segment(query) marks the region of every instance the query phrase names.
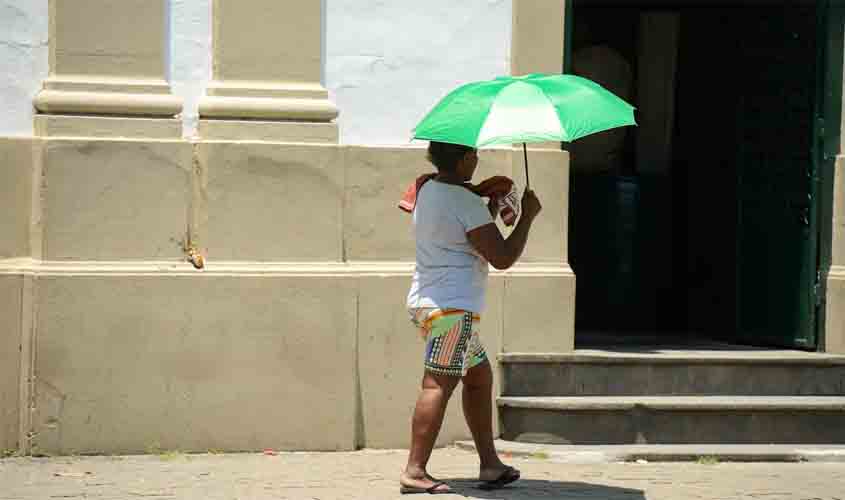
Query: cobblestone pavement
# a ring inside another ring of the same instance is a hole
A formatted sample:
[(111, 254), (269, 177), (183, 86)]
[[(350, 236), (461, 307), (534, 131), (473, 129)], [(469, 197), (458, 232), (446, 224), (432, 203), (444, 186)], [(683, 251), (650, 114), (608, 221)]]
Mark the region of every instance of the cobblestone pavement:
[[(191, 500), (336, 499), (393, 499), (403, 497), (398, 492), (398, 474), (407, 455), (404, 451), (364, 451), (345, 453), (209, 454), (38, 458), (13, 458), (0, 460), (0, 500), (96, 499), (187, 499)], [(572, 499), (681, 500), (690, 499), (845, 500), (845, 464), (795, 463), (727, 463), (715, 464), (681, 463), (622, 463), (583, 465), (562, 464), (540, 458), (513, 458), (509, 461), (522, 470), (523, 479), (508, 488), (492, 492), (477, 489), (473, 478), (477, 471), (476, 457), (470, 452), (449, 448), (435, 451), (430, 467), (432, 474), (449, 482), (455, 493), (441, 498), (515, 499)]]

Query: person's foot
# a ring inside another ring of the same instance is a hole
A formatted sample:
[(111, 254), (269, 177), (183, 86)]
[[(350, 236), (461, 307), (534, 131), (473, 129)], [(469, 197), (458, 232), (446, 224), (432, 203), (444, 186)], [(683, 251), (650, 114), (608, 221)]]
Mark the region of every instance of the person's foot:
[(432, 477), (424, 472), (421, 474), (410, 474), (405, 470), (400, 476), (400, 492), (404, 494), (413, 493), (419, 493), (442, 494), (449, 493), (452, 491), (447, 484)]
[(486, 490), (498, 489), (519, 479), (520, 477), (520, 471), (510, 466), (508, 466), (500, 462), (498, 465), (490, 467), (482, 467), (480, 470), (479, 479), (481, 483), (479, 487)]

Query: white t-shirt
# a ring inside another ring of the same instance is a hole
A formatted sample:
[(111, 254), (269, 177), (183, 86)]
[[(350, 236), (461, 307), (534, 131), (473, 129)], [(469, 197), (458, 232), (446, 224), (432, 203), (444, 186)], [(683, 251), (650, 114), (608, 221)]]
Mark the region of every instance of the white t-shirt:
[(483, 312), (488, 271), (488, 262), (474, 250), (465, 233), (494, 221), (482, 198), (463, 187), (431, 180), (425, 183), (418, 193), (413, 215), (416, 243), (416, 266), (407, 300), (408, 308), (432, 307), (461, 309), (478, 313)]

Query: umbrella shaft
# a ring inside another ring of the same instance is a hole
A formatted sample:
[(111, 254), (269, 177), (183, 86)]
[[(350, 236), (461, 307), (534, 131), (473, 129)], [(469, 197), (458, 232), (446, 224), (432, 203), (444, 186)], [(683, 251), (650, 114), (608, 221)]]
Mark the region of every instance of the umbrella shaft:
[(526, 180), (526, 189), (530, 189), (530, 183), (528, 171), (528, 167), (527, 152), (526, 143), (523, 143), (524, 161), (525, 172)]

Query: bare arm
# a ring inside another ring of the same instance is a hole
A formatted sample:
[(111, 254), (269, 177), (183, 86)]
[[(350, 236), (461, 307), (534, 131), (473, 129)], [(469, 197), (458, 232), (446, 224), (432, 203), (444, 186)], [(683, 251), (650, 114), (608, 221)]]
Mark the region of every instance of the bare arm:
[(541, 209), (539, 202), (532, 190), (527, 190), (523, 196), (522, 203), (522, 215), (513, 232), (505, 240), (495, 224), (488, 224), (467, 232), (468, 239), (474, 248), (495, 268), (501, 270), (510, 268), (517, 261), (524, 251), (531, 225)]

